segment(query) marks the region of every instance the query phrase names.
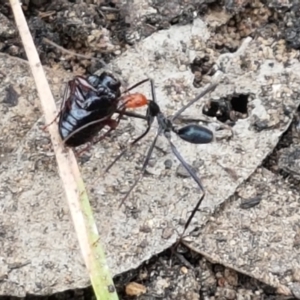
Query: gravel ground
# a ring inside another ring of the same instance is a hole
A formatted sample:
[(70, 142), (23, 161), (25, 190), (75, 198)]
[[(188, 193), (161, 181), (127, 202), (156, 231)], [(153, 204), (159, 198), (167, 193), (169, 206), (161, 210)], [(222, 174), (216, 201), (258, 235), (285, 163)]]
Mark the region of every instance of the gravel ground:
[[(64, 69), (77, 74), (92, 73), (118, 56), (137, 41), (150, 35), (154, 32), (176, 24), (191, 23), (195, 15), (201, 15), (209, 21), (212, 27), (216, 28), (215, 35), (211, 37), (202, 56), (197, 58), (190, 67), (195, 76), (194, 85), (199, 86), (206, 76), (211, 76), (211, 67), (221, 53), (234, 52), (239, 46), (242, 39), (248, 36), (255, 38), (266, 36), (280, 39), (294, 49), (300, 48), (299, 4), (295, 1), (268, 0), (251, 2), (246, 0), (202, 1), (201, 5), (192, 0), (182, 1), (167, 1), (153, 0), (148, 10), (136, 22), (136, 18), (130, 11), (130, 5), (117, 0), (107, 1), (76, 1), (56, 0), (50, 1), (24, 0), (24, 8), (29, 25), (43, 63), (55, 69)], [(223, 266), (214, 264), (181, 245), (175, 252), (170, 249), (146, 262), (138, 269), (119, 276), (114, 279), (121, 299), (274, 299), (288, 299), (276, 295), (273, 289), (244, 275), (231, 270)], [(300, 168), (289, 162), (299, 160), (299, 154), (296, 147), (299, 142), (299, 116), (295, 116), (295, 120), (274, 151), (264, 163), (264, 167), (284, 177), (290, 185), (291, 189), (299, 189), (300, 177), (297, 173)], [(18, 36), (7, 1), (0, 0), (0, 46), (0, 51), (25, 59), (25, 54)], [(89, 288), (84, 290), (68, 291), (47, 297), (37, 297), (28, 295), (27, 299), (93, 299), (93, 291)], [(219, 13), (224, 6), (232, 13), (232, 18), (217, 21), (210, 17), (212, 12)], [(278, 49), (278, 58), (284, 60), (285, 53)], [(137, 298), (136, 295), (143, 292), (147, 287), (147, 292)], [(79, 18), (83, 10), (87, 18)], [(3, 300), (14, 299), (10, 297), (2, 297)], [(81, 58), (73, 52), (80, 53)]]

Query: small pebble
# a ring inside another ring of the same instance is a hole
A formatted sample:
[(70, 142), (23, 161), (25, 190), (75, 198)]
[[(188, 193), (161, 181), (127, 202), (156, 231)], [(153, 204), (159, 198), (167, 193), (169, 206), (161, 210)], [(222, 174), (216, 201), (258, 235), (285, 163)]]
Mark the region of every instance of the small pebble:
[(224, 276), (228, 284), (232, 286), (237, 286), (238, 284), (238, 276), (237, 272), (236, 272), (233, 270), (226, 268), (224, 272)]
[(118, 50), (114, 51), (114, 53), (117, 57), (118, 56), (122, 54), (122, 51), (121, 50)]
[(140, 296), (142, 294), (146, 293), (147, 290), (145, 286), (135, 282), (131, 282), (126, 286), (125, 291), (128, 296)]
[(187, 268), (183, 266), (183, 268), (182, 266), (180, 270), (182, 274), (187, 274), (188, 273), (188, 269)]
[[(180, 177), (186, 178), (190, 177), (190, 175), (186, 169), (180, 164), (177, 168), (176, 173), (177, 176), (182, 176)], [(196, 172), (194, 168), (192, 166), (188, 165), (194, 172)]]
[(292, 284), (291, 289), (294, 295), (297, 299), (300, 299), (300, 283), (298, 282), (296, 282)]
[(184, 65), (180, 65), (179, 70), (179, 71), (184, 72), (182, 71), (186, 71), (186, 66)]
[(172, 160), (170, 159), (166, 159), (168, 160), (165, 160), (164, 164), (166, 169), (171, 169), (172, 165)]
[(168, 227), (164, 229), (162, 234), (162, 238), (164, 239), (168, 239), (172, 236), (174, 231), (173, 228), (169, 227)]
[(228, 288), (226, 288), (223, 290), (223, 294), (225, 298), (231, 300), (236, 299), (236, 291), (232, 289)]
[(299, 268), (296, 267), (293, 271), (292, 277), (293, 279), (293, 281), (300, 282), (300, 272)]

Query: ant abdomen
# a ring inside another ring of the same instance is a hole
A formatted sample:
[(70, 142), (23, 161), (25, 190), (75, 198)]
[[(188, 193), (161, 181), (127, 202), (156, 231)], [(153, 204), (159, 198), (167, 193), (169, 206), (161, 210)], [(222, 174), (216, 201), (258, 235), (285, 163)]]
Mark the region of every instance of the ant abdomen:
[(176, 131), (180, 138), (190, 143), (197, 144), (202, 144), (211, 143), (213, 140), (213, 132), (207, 128), (197, 124), (190, 124), (181, 128)]

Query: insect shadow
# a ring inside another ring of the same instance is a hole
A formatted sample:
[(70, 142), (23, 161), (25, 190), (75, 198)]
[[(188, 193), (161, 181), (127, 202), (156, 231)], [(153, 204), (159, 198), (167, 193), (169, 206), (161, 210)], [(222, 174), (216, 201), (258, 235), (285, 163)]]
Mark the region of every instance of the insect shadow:
[[(132, 147), (145, 137), (150, 130), (155, 119), (156, 119), (158, 126), (158, 130), (146, 154), (140, 173), (120, 203), (120, 207), (144, 175), (159, 135), (163, 135), (167, 140), (173, 153), (179, 161), (196, 183), (202, 192), (202, 194), (186, 223), (182, 235), (189, 225), (192, 219), (199, 208), (205, 196), (205, 190), (200, 179), (192, 168), (187, 164), (185, 160), (171, 140), (171, 133), (173, 132), (183, 140), (193, 144), (202, 144), (211, 143), (213, 139), (213, 132), (207, 128), (198, 124), (188, 124), (178, 129), (173, 123), (186, 109), (192, 105), (209, 92), (214, 90), (218, 83), (214, 83), (210, 85), (191, 101), (180, 109), (170, 118), (166, 117), (161, 110), (157, 102), (153, 79), (147, 79), (150, 81), (151, 87), (152, 100), (147, 100), (147, 110), (146, 114), (147, 126), (146, 130), (129, 144), (112, 162), (105, 170), (107, 173), (117, 161)], [(134, 101), (133, 97), (141, 97), (141, 94), (136, 93), (132, 98), (132, 104)]]

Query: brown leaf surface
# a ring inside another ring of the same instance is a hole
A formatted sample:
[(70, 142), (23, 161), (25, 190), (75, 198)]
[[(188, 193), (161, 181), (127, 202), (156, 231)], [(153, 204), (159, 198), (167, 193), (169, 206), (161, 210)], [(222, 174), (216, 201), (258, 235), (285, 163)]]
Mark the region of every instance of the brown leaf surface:
[[(194, 249), (216, 263), (220, 263), (257, 279), (276, 288), (279, 293), (290, 295), (294, 285), (299, 283), (300, 258), (300, 249), (296, 242), (298, 232), (299, 234), (300, 214), (299, 196), (298, 192), (289, 188), (280, 177), (263, 168), (259, 168), (253, 175), (250, 180), (241, 185), (238, 189), (238, 195), (233, 197), (232, 201), (225, 204), (222, 210), (214, 215), (197, 237), (192, 238), (192, 242), (188, 244)], [(243, 198), (259, 193), (262, 199), (258, 206), (245, 210), (240, 207)]]

